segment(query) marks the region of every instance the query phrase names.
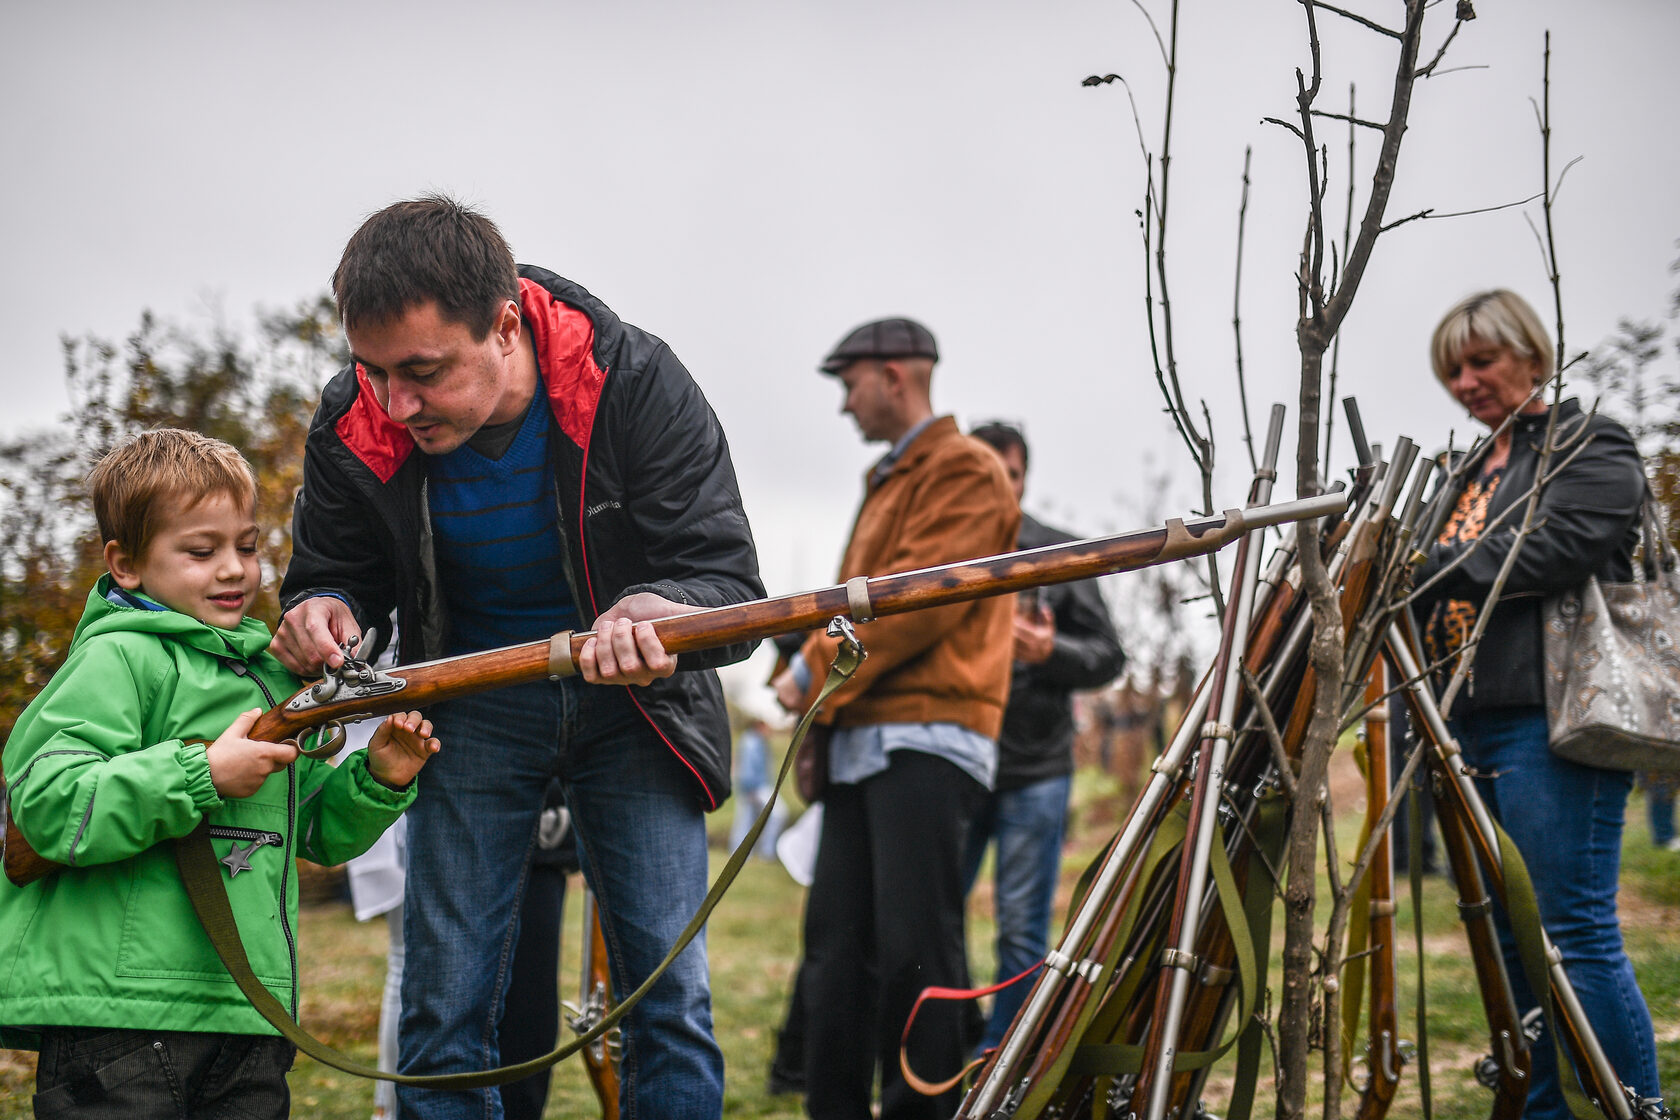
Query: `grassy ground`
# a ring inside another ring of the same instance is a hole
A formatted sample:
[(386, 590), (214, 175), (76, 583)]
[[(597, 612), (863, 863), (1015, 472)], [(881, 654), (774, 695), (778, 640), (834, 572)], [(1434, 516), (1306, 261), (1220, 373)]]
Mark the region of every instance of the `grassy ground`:
[[(726, 1116), (796, 1118), (802, 1114), (798, 1098), (765, 1094), (765, 1074), (797, 957), (802, 892), (778, 865), (750, 863), (711, 921), (709, 932), (716, 1028), (727, 1059)], [(1445, 1120), (1486, 1116), (1489, 1095), (1472, 1080), (1469, 1067), (1486, 1050), (1486, 1032), (1451, 888), (1443, 879), (1429, 879), (1424, 886), (1425, 952), (1434, 1115)], [(1652, 849), (1645, 835), (1643, 808), (1637, 797), (1628, 809), (1621, 908), (1627, 943), (1656, 1022), (1663, 1084), (1680, 1087), (1680, 912), (1680, 855)], [(384, 965), (384, 924), (355, 922), (344, 903), (307, 906), (301, 920), (305, 968), (304, 1024), (331, 1044), (371, 1063)], [(301, 1058), (291, 1077), (295, 1115), (363, 1120), (371, 1114), (372, 1086)], [(1114, 786), (1100, 775), (1081, 774), (1075, 792), (1075, 821), (1067, 866), (1070, 882), (1116, 826)], [(0, 1050), (0, 1119), (28, 1116), (33, 1055)], [(594, 1097), (576, 1060), (557, 1068), (547, 1116), (574, 1117), (596, 1114)], [(1402, 1034), (1415, 1036), (1412, 988), (1416, 970), (1408, 892), (1401, 883), (1399, 909)], [(982, 885), (971, 909), (970, 944), (977, 978), (991, 974), (989, 895)], [(1392, 1117), (1421, 1116), (1416, 1067), (1405, 1070)], [(1207, 1105), (1218, 1113), (1229, 1090), (1229, 1075), (1215, 1074), (1207, 1094)], [(565, 975), (576, 977), (575, 921), (567, 922)], [(1345, 796), (1337, 804), (1346, 805), (1344, 850), (1352, 843), (1357, 807)], [(1258, 1092), (1257, 1114), (1269, 1113), (1269, 1080)], [(727, 829), (727, 811), (713, 825), (718, 834)]]

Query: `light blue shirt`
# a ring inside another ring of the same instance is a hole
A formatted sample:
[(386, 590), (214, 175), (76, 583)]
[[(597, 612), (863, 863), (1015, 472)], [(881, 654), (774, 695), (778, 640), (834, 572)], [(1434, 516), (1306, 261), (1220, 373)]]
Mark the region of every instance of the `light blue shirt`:
[[(989, 791), (994, 786), (997, 758), (996, 741), (954, 722), (894, 722), (833, 729), (828, 748), (828, 780), (840, 784), (857, 784), (889, 768), (891, 751), (905, 749), (931, 754), (953, 763)], [(795, 654), (788, 665), (801, 689), (808, 689), (813, 675), (802, 654)]]
[(887, 723), (835, 729), (829, 744), (829, 781), (843, 784), (856, 784), (886, 770), (890, 763), (890, 752), (897, 750), (914, 750), (934, 755), (952, 763), (988, 790), (992, 789), (996, 770), (996, 741), (958, 724), (943, 723)]

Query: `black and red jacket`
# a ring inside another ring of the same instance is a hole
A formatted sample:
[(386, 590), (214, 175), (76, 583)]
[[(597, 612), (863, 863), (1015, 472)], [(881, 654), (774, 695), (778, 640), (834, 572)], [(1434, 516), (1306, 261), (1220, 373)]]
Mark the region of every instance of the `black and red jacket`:
[[(540, 268), (520, 266), (521, 304), (556, 423), (550, 439), (552, 471), (570, 590), (586, 623), (627, 594), (650, 590), (678, 603), (714, 608), (764, 596), (754, 546), (722, 427), (692, 377), (662, 340), (623, 321), (582, 287)], [(327, 383), (306, 441), (303, 482), (293, 510), (293, 557), (280, 591), (284, 610), (309, 597), (330, 592), (346, 599), (361, 626), (380, 625), (396, 610), (403, 663), (441, 657), (449, 623), (436, 573), (426, 501), (426, 461), (403, 426), (388, 419), (360, 368), (352, 364)], [(711, 669), (745, 658), (753, 647), (749, 642), (680, 657), (676, 675), (630, 691), (638, 707), (695, 777), (701, 803), (714, 809), (729, 795), (729, 723), (718, 679)]]

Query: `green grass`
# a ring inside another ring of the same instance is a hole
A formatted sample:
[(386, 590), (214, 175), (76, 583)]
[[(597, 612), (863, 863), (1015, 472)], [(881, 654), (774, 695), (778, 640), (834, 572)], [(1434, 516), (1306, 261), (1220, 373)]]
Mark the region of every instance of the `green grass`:
[[(797, 1097), (767, 1097), (764, 1078), (797, 959), (803, 892), (778, 866), (751, 861), (712, 919), (708, 932), (716, 1029), (726, 1057), (726, 1116), (792, 1118), (803, 1115)], [(1443, 1120), (1481, 1120), (1490, 1098), (1470, 1077), (1470, 1064), (1486, 1050), (1486, 1031), (1452, 891), (1445, 879), (1425, 881), (1424, 908), (1431, 1062), (1435, 1115)], [(1643, 806), (1636, 795), (1627, 812), (1622, 905), (1626, 942), (1657, 1024), (1659, 1058), (1664, 1084), (1680, 1087), (1680, 937), (1680, 855), (1652, 849), (1645, 834)], [(359, 1060), (371, 1062), (384, 966), (384, 922), (356, 923), (342, 902), (306, 907), (300, 922), (304, 963), (304, 1025)], [(291, 1074), (295, 1115), (364, 1120), (371, 1114), (372, 1086), (303, 1058)], [(1118, 823), (1112, 783), (1101, 775), (1082, 773), (1075, 786), (1075, 820), (1066, 868), (1070, 883)], [(34, 1055), (0, 1050), (0, 1119), (28, 1116)], [(594, 1097), (578, 1061), (558, 1066), (546, 1116), (570, 1118), (595, 1114)], [(1415, 969), (1409, 893), (1404, 880), (1397, 884), (1402, 1035), (1415, 1036), (1412, 988)], [(991, 976), (989, 893), (982, 885), (970, 910), (970, 952), (977, 981)], [(1391, 1117), (1421, 1116), (1416, 1068), (1406, 1068)], [(571, 999), (576, 980), (576, 919), (566, 925), (563, 995)], [(1350, 803), (1338, 829), (1342, 854), (1347, 858), (1358, 824)], [(1230, 1077), (1216, 1070), (1206, 1100), (1215, 1111), (1221, 1110)], [(1276, 991), (1282, 912), (1274, 919), (1274, 961), (1268, 980)], [(1257, 1114), (1269, 1113), (1270, 1078), (1258, 1093)], [(713, 822), (714, 835), (727, 831), (727, 810)], [(714, 851), (713, 870), (722, 866), (723, 853)], [(1357, 1095), (1346, 1091), (1347, 1114)], [(1320, 913), (1328, 907), (1321, 889)]]

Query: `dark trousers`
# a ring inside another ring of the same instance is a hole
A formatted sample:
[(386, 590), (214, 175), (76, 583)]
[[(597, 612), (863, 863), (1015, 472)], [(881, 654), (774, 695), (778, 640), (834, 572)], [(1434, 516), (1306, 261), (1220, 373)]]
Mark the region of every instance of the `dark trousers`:
[[(520, 915), (520, 931), (511, 967), (510, 981), (499, 1026), (500, 1061), (508, 1066), (548, 1054), (557, 1044), (560, 1024), (558, 1000), (559, 959), (567, 870), (555, 862), (533, 862)], [(539, 1120), (545, 1108), (553, 1067), (500, 1087), (505, 1120)]]
[(62, 1117), (80, 1120), (187, 1120), (263, 1120), (283, 1120), (289, 1115), (289, 1092), (286, 1077), (297, 1052), (284, 1038), (273, 1036), (93, 1028), (51, 1028), (43, 1030), (33, 1110), (40, 1120)]
[[(955, 1089), (939, 1097), (922, 1097), (903, 1081), (898, 1059), (901, 1033), (915, 999), (927, 986), (969, 987), (964, 936), (963, 856), (968, 827), (985, 794), (983, 787), (947, 760), (911, 749), (891, 752), (889, 769), (858, 784), (830, 785), (826, 791), (823, 828), (805, 922), (806, 1085), (808, 1113), (817, 1120), (865, 1120), (869, 1117), (872, 1082), (880, 1066), (882, 1120), (950, 1117), (960, 1102)], [(966, 1053), (961, 1010), (949, 1002), (923, 1005), (908, 1050), (912, 1070), (933, 1082), (952, 1076), (962, 1067)]]

